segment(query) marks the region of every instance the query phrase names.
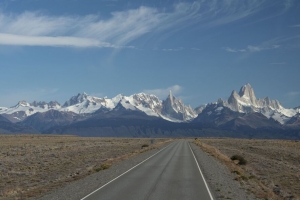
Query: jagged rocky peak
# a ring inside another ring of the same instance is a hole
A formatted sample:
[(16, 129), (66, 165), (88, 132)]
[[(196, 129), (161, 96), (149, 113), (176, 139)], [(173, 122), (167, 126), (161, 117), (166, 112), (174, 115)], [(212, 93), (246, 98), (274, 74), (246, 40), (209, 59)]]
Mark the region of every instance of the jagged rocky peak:
[(66, 107), (80, 103), (81, 103), (87, 99), (88, 95), (84, 92), (83, 93), (79, 93), (75, 96), (71, 97), (68, 101), (67, 100), (63, 106), (64, 107)]
[(113, 100), (111, 101), (116, 102), (116, 104), (123, 99), (124, 99), (125, 96), (123, 94), (119, 94), (111, 99)]
[(232, 110), (237, 111), (238, 111), (238, 103), (237, 98), (238, 100), (239, 96), (236, 92), (237, 91), (233, 90), (230, 96), (227, 101), (228, 101), (228, 103), (230, 106)]
[(257, 100), (257, 105), (260, 107), (269, 107), (275, 109), (279, 109), (283, 108), (279, 101), (277, 100), (270, 100), (269, 97), (265, 97), (265, 98)]
[(34, 102), (30, 103), (30, 106), (37, 107), (45, 108), (45, 104), (46, 105), (48, 104), (44, 101), (40, 101), (38, 102), (36, 101), (32, 101)]
[(162, 101), (157, 97), (155, 95), (142, 93), (140, 93), (132, 95), (132, 97), (135, 101), (136, 105), (137, 106), (141, 105), (147, 108), (149, 108), (156, 111), (160, 111), (160, 110), (162, 107)]
[(225, 102), (221, 99), (223, 98), (219, 98), (217, 102), (218, 105), (223, 105), (224, 103)]
[(234, 89), (231, 93), (230, 97), (229, 97), (228, 101), (230, 104), (232, 100), (233, 102), (233, 100), (238, 98), (239, 96), (235, 90)]
[(50, 101), (48, 104), (49, 108), (57, 108), (62, 106), (56, 101)]
[(151, 100), (159, 101), (158, 97), (154, 96), (156, 95), (143, 93), (137, 93), (139, 94), (134, 94), (132, 95), (133, 99), (140, 101), (144, 101)]
[(172, 94), (171, 90), (166, 100), (163, 101), (162, 106), (163, 106), (161, 114), (166, 117), (169, 117), (174, 119), (183, 121), (187, 121), (196, 117), (197, 115), (196, 111), (189, 106), (185, 106), (181, 99), (178, 99), (172, 95)]
[(169, 98), (172, 105), (173, 105), (174, 102), (173, 99), (172, 91), (170, 90), (168, 98)]
[(233, 111), (236, 111), (242, 113), (260, 113), (267, 117), (268, 118), (272, 118), (282, 124), (284, 124), (286, 121), (297, 113), (299, 113), (299, 110), (295, 109), (287, 109), (282, 106), (278, 100), (272, 100), (268, 97), (267, 97), (260, 99), (256, 99), (256, 97), (253, 89), (250, 84), (245, 84), (240, 90), (238, 94), (234, 91), (231, 94), (227, 101), (224, 101), (224, 106), (227, 107)]
[(21, 101), (20, 101), (17, 103), (18, 104), (12, 107), (17, 107), (21, 106), (25, 107), (29, 107), (30, 105), (27, 101), (23, 100)]
[(251, 103), (252, 105), (256, 105), (256, 97), (253, 89), (249, 83), (248, 83), (242, 87), (241, 88), (239, 92), (239, 96), (244, 99), (250, 101), (247, 103)]

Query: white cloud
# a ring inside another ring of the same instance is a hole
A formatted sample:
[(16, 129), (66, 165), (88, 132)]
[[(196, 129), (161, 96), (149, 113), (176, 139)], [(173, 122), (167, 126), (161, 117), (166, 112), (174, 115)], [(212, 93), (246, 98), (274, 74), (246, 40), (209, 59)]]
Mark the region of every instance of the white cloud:
[(86, 38), (70, 37), (58, 37), (36, 36), (27, 36), (21, 35), (5, 34), (1, 34), (0, 32), (0, 44), (5, 45), (9, 45), (30, 46), (63, 46), (84, 47), (114, 47), (114, 46), (108, 43), (101, 43), (100, 41), (93, 39)]
[(174, 48), (162, 49), (162, 51), (180, 51), (184, 49), (185, 48), (181, 47), (179, 48)]
[(264, 48), (256, 46), (252, 46), (250, 45), (246, 48), (251, 52), (258, 52), (264, 50)]
[[(158, 9), (146, 7), (119, 12), (113, 12), (111, 17), (107, 19), (101, 19), (100, 16), (94, 15), (89, 15), (84, 17), (70, 16), (62, 16), (56, 17), (44, 15), (38, 12), (28, 12), (18, 15), (5, 15), (0, 13), (0, 27), (1, 39), (0, 44), (10, 45), (53, 46), (76, 46), (85, 47), (89, 46), (106, 47), (113, 47), (117, 48), (122, 47), (145, 34), (152, 32), (152, 33), (167, 30), (181, 23), (191, 20), (193, 17), (189, 10), (193, 8), (192, 4), (185, 4), (185, 8), (183, 9), (184, 6), (176, 6), (171, 12), (159, 12)], [(61, 41), (56, 41), (60, 38), (67, 39), (73, 39), (72, 43), (66, 45)], [(13, 36), (16, 37), (19, 36), (17, 41), (14, 42), (9, 38)], [(50, 40), (54, 41), (55, 45), (51, 45), (49, 41)], [(101, 45), (103, 44), (112, 44), (110, 45)], [(57, 39), (51, 39), (55, 37)]]
[(177, 95), (181, 93), (183, 89), (184, 88), (178, 85), (175, 85), (167, 88), (153, 89), (149, 90), (145, 90), (142, 92), (149, 94), (153, 94), (158, 97), (161, 98), (165, 98), (167, 95), (168, 97), (168, 95), (171, 90), (173, 95)]
[[(166, 38), (173, 33), (187, 28), (196, 24), (200, 28), (206, 28), (225, 24), (240, 20), (267, 8), (266, 0), (236, 1), (229, 0), (222, 1), (203, 0), (191, 3), (181, 3), (175, 4), (171, 9), (161, 8), (153, 8), (142, 6), (136, 9), (126, 10), (125, 11), (113, 12), (109, 18), (103, 18), (99, 15), (75, 16), (53, 16), (45, 15), (41, 12), (25, 12), (21, 14), (6, 14), (0, 11), (0, 26), (1, 40), (0, 44), (11, 45), (52, 46), (95, 47), (109, 47), (118, 48), (126, 46), (131, 42), (147, 34), (150, 36), (157, 38), (157, 33), (163, 33), (158, 37)], [(281, 5), (284, 10), (288, 9), (293, 5), (291, 0)], [(10, 37), (16, 37), (17, 41), (13, 42)]]
[(280, 47), (282, 45), (270, 45), (262, 44), (264, 45), (256, 46), (248, 45), (246, 48), (242, 49), (237, 49), (228, 47), (224, 48), (226, 50), (224, 51), (235, 53), (242, 53), (246, 52), (250, 53), (263, 51), (266, 50), (276, 49)]
[(224, 48), (225, 50), (225, 51), (234, 53), (239, 52), (244, 52), (247, 50), (243, 49), (235, 49), (228, 47)]

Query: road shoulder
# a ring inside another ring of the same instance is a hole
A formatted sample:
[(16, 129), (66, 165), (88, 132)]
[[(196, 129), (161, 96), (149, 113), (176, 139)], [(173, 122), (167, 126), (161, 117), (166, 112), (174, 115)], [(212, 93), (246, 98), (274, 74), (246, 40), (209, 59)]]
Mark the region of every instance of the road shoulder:
[(213, 193), (214, 199), (218, 200), (225, 199), (237, 199), (254, 200), (256, 199), (253, 194), (247, 193), (247, 192), (238, 181), (234, 180), (235, 176), (231, 173), (227, 167), (215, 158), (211, 156), (207, 153), (203, 151), (200, 147), (196, 145), (192, 142), (189, 143), (194, 153), (206, 180), (212, 193)]

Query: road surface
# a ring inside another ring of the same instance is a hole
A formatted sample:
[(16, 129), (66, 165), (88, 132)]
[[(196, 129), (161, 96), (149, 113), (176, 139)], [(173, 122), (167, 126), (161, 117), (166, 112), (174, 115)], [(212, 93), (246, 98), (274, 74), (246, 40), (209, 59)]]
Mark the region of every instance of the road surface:
[(185, 140), (180, 140), (174, 142), (147, 160), (100, 188), (82, 199), (83, 200), (115, 200), (119, 199), (126, 200), (195, 200), (214, 200), (210, 193), (193, 154), (187, 141)]

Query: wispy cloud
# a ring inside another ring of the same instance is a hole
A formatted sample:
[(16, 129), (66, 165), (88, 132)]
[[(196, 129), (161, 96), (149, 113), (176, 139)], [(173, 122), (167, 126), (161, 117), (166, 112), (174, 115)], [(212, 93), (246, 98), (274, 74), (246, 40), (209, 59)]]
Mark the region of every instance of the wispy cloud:
[[(114, 12), (107, 18), (103, 18), (99, 15), (75, 16), (52, 16), (46, 15), (41, 12), (25, 12), (21, 14), (4, 13), (0, 11), (0, 45), (18, 45), (23, 46), (27, 45), (34, 46), (61, 46), (84, 47), (103, 47), (118, 48), (125, 47), (135, 40), (145, 35), (154, 36), (159, 32), (161, 38), (168, 38), (169, 35), (189, 27), (196, 24), (200, 28), (207, 28), (215, 26), (227, 24), (250, 16), (267, 8), (267, 0), (231, 1), (233, 0), (223, 1), (202, 0), (191, 3), (179, 3), (170, 8), (154, 8), (142, 6), (138, 8), (122, 11)], [(292, 4), (292, 0), (281, 4), (283, 10), (289, 9)]]
[(234, 53), (241, 52), (246, 52), (246, 49), (235, 49), (228, 47), (224, 48), (225, 50), (225, 51)]
[(86, 38), (70, 37), (59, 37), (37, 36), (27, 36), (21, 35), (5, 34), (1, 34), (0, 32), (0, 44), (4, 45), (8, 45), (29, 46), (63, 46), (84, 47), (117, 47), (108, 43), (101, 42), (98, 40)]
[(280, 47), (280, 45), (262, 45), (258, 46), (248, 45), (247, 47), (242, 49), (238, 49), (227, 47), (223, 48), (225, 51), (233, 53), (245, 53), (250, 52), (250, 53), (263, 51), (265, 50), (269, 50), (276, 49)]
[(177, 95), (181, 93), (183, 89), (184, 88), (178, 85), (175, 85), (173, 86), (166, 88), (155, 89), (145, 90), (142, 92), (149, 94), (153, 94), (160, 98), (164, 98), (168, 95), (171, 90), (173, 95)]
[(260, 12), (264, 12), (268, 9), (273, 6), (277, 6), (277, 11), (267, 14), (266, 18), (270, 19), (279, 15), (281, 15), (287, 12), (292, 8), (294, 4), (293, 0), (278, 1), (266, 0), (249, 0), (251, 1), (245, 0), (238, 1), (230, 0), (222, 1), (212, 0), (208, 1), (202, 0), (201, 5), (203, 10), (201, 14), (201, 18), (205, 26), (211, 27), (225, 24), (230, 23), (244, 19), (254, 15), (255, 14)]
[(180, 51), (185, 49), (182, 47), (178, 47), (180, 48), (174, 48), (162, 49), (162, 51)]
[[(97, 15), (90, 15), (82, 17), (76, 16), (61, 16), (57, 17), (44, 15), (39, 12), (27, 12), (17, 15), (0, 13), (0, 27), (1, 39), (0, 44), (5, 45), (18, 45), (22, 46), (26, 45), (35, 46), (58, 46), (97, 47), (110, 47), (119, 48), (144, 35), (151, 32), (156, 32), (165, 31), (185, 22), (192, 20), (197, 10), (193, 4), (185, 4), (181, 3), (176, 5), (170, 12), (160, 12), (157, 8), (144, 7), (118, 12), (111, 13), (111, 17), (107, 19), (102, 19)], [(61, 39), (68, 39), (69, 41), (64, 44)], [(14, 41), (15, 37), (18, 40)]]

